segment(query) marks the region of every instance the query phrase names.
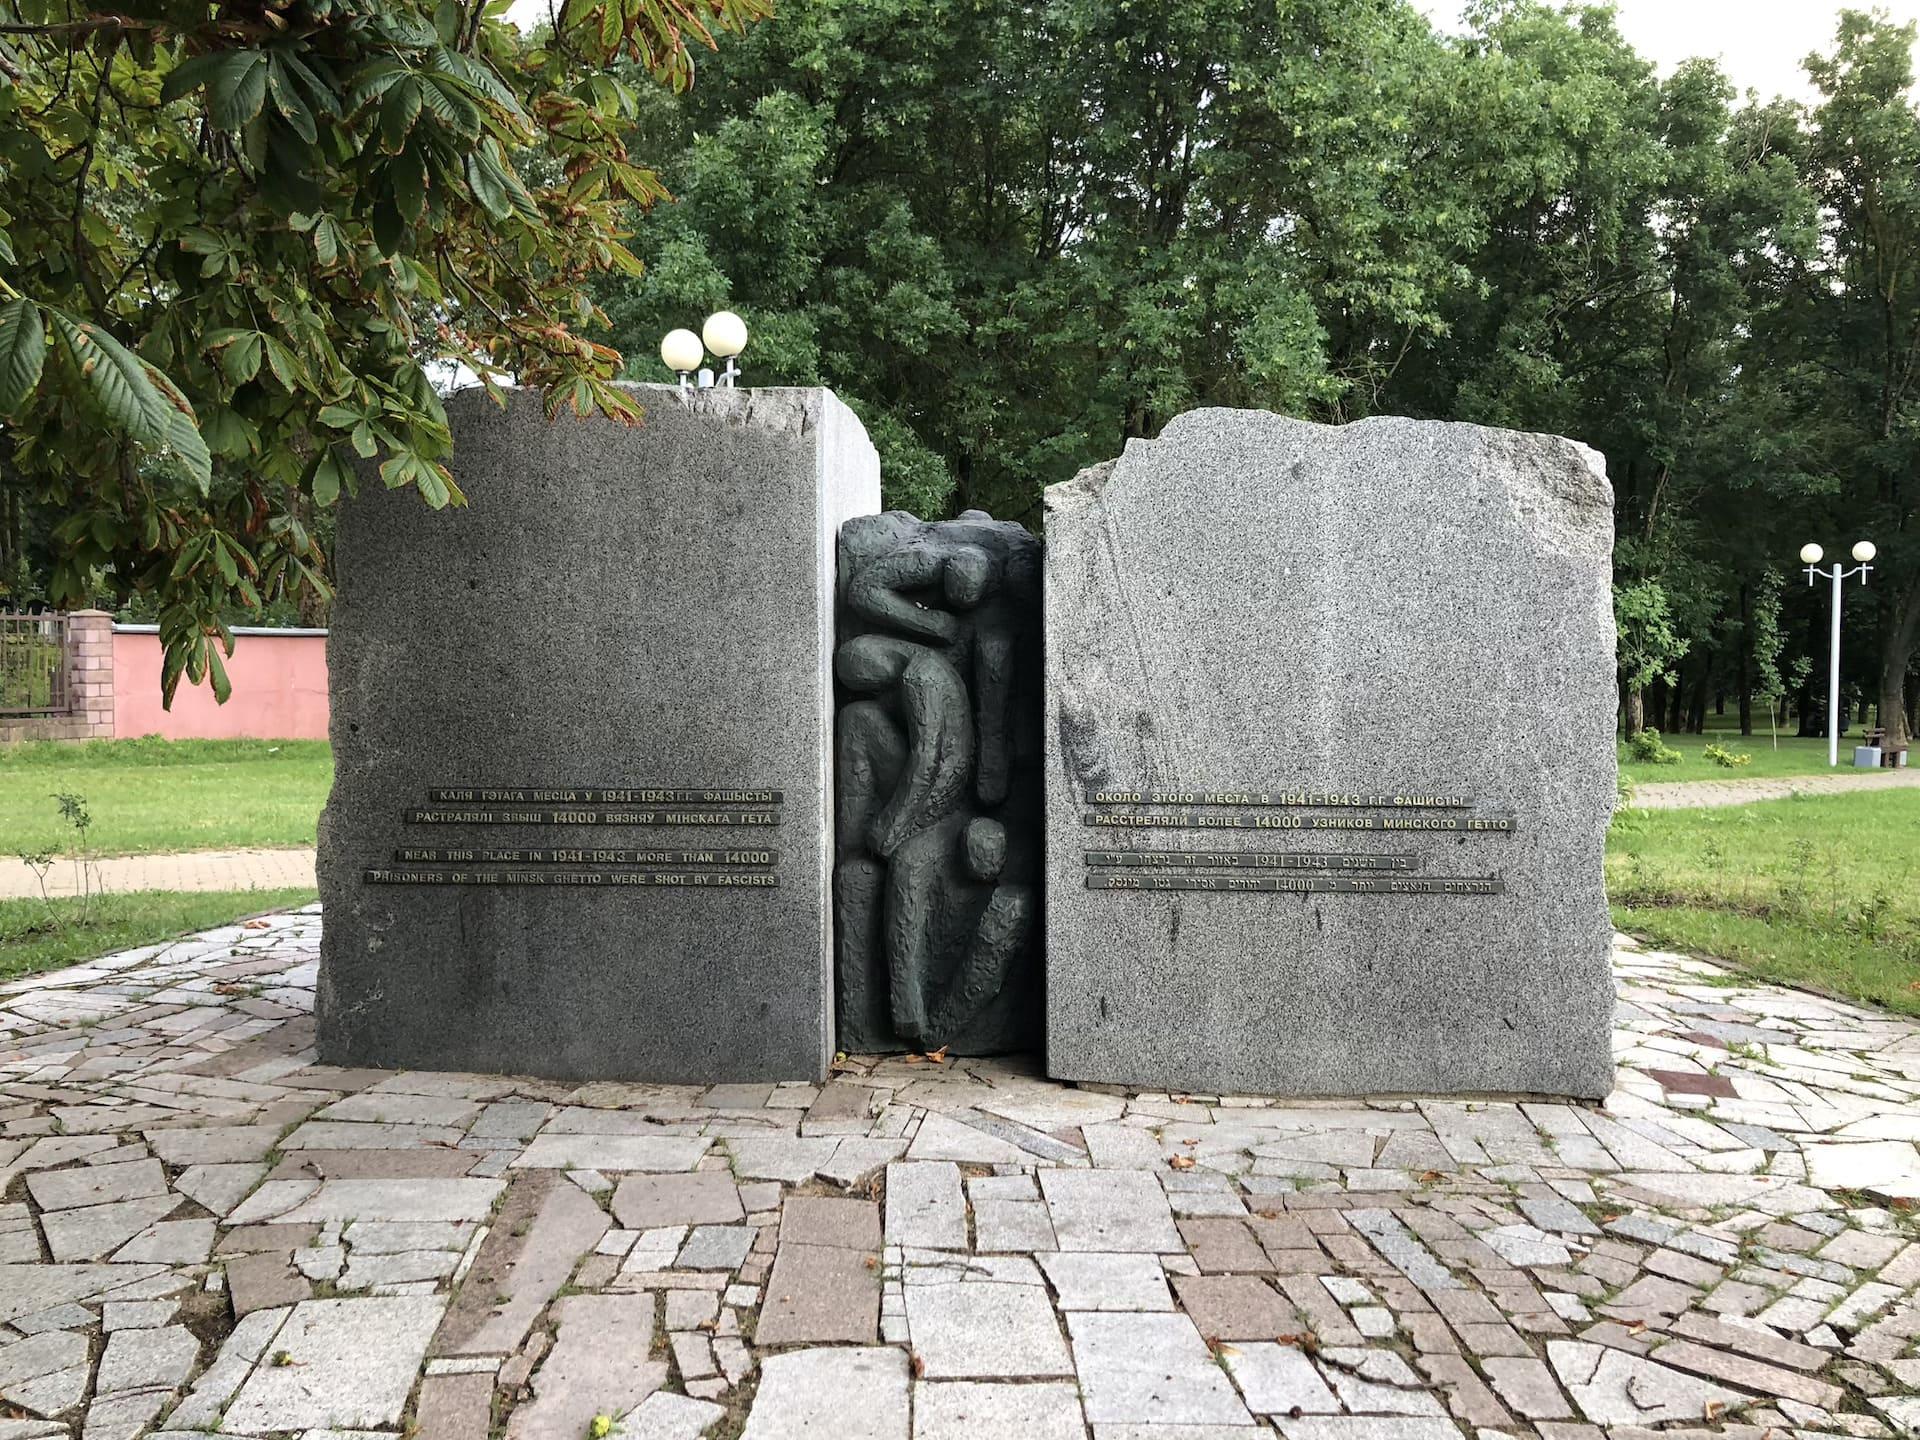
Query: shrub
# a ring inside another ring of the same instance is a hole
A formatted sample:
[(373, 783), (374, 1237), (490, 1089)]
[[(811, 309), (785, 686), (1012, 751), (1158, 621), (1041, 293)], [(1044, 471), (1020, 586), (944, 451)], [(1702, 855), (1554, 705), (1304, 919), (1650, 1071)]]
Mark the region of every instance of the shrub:
[(1679, 764), (1683, 757), (1680, 752), (1665, 744), (1658, 729), (1648, 728), (1626, 741), (1629, 756), (1633, 761), (1644, 764), (1667, 765)]
[(1733, 769), (1749, 765), (1753, 759), (1750, 753), (1735, 753), (1716, 743), (1709, 743), (1703, 750), (1703, 757), (1721, 768)]

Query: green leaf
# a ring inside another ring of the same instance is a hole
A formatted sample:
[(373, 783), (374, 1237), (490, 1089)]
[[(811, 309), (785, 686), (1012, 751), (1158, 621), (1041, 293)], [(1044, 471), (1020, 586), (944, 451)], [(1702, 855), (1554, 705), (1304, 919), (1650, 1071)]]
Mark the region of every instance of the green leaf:
[(262, 355), (262, 336), (257, 332), (242, 332), (229, 343), (222, 344), (218, 350), (218, 362), (223, 375), (233, 384), (238, 385), (252, 380), (258, 372)]
[(422, 100), (422, 82), (409, 75), (387, 91), (382, 103), (380, 119), (383, 148), (390, 153), (399, 153), (405, 145), (406, 139), (420, 111)]
[(407, 228), (398, 208), (390, 198), (383, 198), (375, 203), (371, 216), (372, 230), (376, 245), (384, 256), (391, 257), (399, 253), (405, 241)]
[(261, 112), (266, 96), (269, 65), (266, 55), (258, 51), (229, 52), (230, 64), (223, 66), (208, 82), (208, 113), (213, 126), (226, 131), (240, 131)]
[(231, 684), (224, 663), (216, 646), (209, 642), (205, 646), (208, 673), (212, 690), (217, 702), (223, 705), (231, 696)]
[(37, 306), (22, 297), (0, 308), (0, 414), (10, 414), (18, 409), (38, 383), (43, 368), (46, 348), (44, 329)]
[(343, 486), (352, 489), (352, 479), (348, 467), (342, 463), (334, 449), (328, 446), (319, 456), (312, 478), (312, 493), (315, 504), (323, 508), (335, 505)]
[(423, 109), (453, 132), (458, 141), (469, 141), (480, 134), (481, 118), (476, 107), (461, 94), (448, 76), (426, 76), (418, 83)]
[(192, 416), (174, 408), (168, 419), (167, 446), (176, 468), (183, 471), (204, 498), (209, 494), (211, 482), (211, 459), (207, 441)]
[(267, 364), (282, 388), (291, 394), (297, 390), (305, 379), (304, 370), (297, 359), (285, 345), (272, 336), (262, 336)]
[(316, 259), (321, 266), (330, 266), (335, 263), (341, 248), (348, 243), (344, 228), (331, 214), (320, 218), (313, 231)]
[(213, 452), (230, 459), (244, 459), (257, 453), (259, 446), (258, 431), (251, 423), (229, 407), (222, 406), (216, 409), (202, 422), (201, 431), (203, 438)]
[(166, 443), (173, 407), (153, 384), (140, 360), (97, 326), (75, 320), (64, 312), (53, 310), (55, 335), (80, 379), (115, 426), (143, 445), (158, 447)]
[(310, 144), (317, 140), (317, 126), (312, 110), (300, 93), (280, 56), (274, 55), (268, 61), (267, 84), (276, 110), (295, 133)]
[(417, 225), (424, 215), (426, 203), (426, 172), (420, 149), (410, 146), (395, 157), (390, 167), (395, 201), (402, 217), (411, 225)]
[(161, 96), (163, 103), (170, 103), (204, 85), (210, 84), (223, 75), (234, 75), (247, 66), (257, 52), (224, 50), (210, 52), (192, 57), (175, 67), (168, 75), (162, 87)]
[(191, 638), (184, 641), (169, 641), (166, 645), (162, 674), (162, 686), (163, 708), (170, 710), (180, 679), (190, 659), (195, 643)]
[(465, 162), (465, 171), (470, 189), (475, 199), (493, 219), (505, 219), (512, 214), (513, 206), (507, 189), (496, 169), (490, 163), (483, 149), (469, 153)]

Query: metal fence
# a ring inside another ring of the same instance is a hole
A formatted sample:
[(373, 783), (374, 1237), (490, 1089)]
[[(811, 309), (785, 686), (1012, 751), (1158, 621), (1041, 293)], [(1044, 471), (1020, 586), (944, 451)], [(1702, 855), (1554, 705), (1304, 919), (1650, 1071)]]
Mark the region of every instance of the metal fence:
[(72, 712), (67, 619), (64, 614), (35, 615), (0, 613), (0, 716), (64, 715)]

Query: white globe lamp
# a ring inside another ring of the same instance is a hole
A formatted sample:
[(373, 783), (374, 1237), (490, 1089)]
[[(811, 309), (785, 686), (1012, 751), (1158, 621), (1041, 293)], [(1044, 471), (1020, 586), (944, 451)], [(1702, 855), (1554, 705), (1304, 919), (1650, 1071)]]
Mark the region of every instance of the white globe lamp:
[(699, 368), (705, 353), (699, 336), (684, 328), (678, 328), (668, 332), (660, 344), (660, 355), (663, 363), (678, 376), (682, 390), (688, 388), (690, 374)]
[(734, 312), (723, 310), (710, 315), (703, 325), (702, 338), (707, 349), (726, 362), (720, 384), (733, 387), (739, 372), (735, 362), (746, 346), (749, 336), (748, 329), (743, 319)]

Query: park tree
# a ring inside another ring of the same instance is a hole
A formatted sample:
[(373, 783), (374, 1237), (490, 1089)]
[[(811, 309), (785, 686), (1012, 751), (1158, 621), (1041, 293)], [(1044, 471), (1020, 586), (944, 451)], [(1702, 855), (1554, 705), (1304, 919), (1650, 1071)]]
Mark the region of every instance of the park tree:
[(1879, 637), (1876, 691), (1882, 723), (1896, 742), (1911, 739), (1906, 693), (1920, 639), (1920, 370), (1920, 116), (1911, 97), (1915, 25), (1894, 25), (1882, 15), (1845, 12), (1833, 54), (1811, 56), (1807, 65), (1821, 98), (1812, 115), (1806, 174), (1822, 205), (1823, 243), (1789, 306), (1783, 307), (1782, 349), (1797, 359), (1798, 409), (1840, 421), (1824, 427), (1836, 495), (1828, 516), (1831, 549), (1841, 555), (1856, 538), (1874, 538), (1880, 549), (1876, 578)]
[(498, 0), (266, 0), (219, 6), (152, 0), (96, 9), (67, 0), (14, 0), (0, 29), (0, 402), (9, 493), (52, 516), (47, 597), (65, 605), (141, 596), (157, 614), (166, 652), (163, 687), (206, 678), (224, 699), (229, 614), (327, 583), (315, 518), (356, 486), (362, 462), (433, 507), (462, 503), (432, 367), (463, 364), (490, 386), (505, 374), (545, 389), (549, 408), (638, 420), (634, 402), (612, 384), (621, 356), (601, 340), (587, 283), (599, 272), (640, 268), (622, 242), (628, 215), (666, 193), (624, 142), (644, 83), (686, 89), (697, 49), (765, 14), (765, 0), (560, 0), (537, 37), (510, 25)]
[(1254, 405), (1333, 421), (1378, 411), (1400, 361), (1443, 335), (1442, 300), (1474, 279), (1464, 264), (1485, 226), (1479, 178), (1456, 168), (1458, 136), (1489, 121), (1459, 73), (1469, 61), (1402, 0), (1292, 0), (1267, 8), (1233, 2), (911, 5), (902, 0), (817, 0), (725, 49), (690, 95), (646, 108), (637, 145), (670, 156), (661, 173), (679, 199), (637, 222), (634, 247), (649, 269), (600, 287), (620, 344), (636, 358), (665, 330), (725, 302), (753, 324), (756, 378), (833, 383), (860, 409), (880, 447), (889, 502), (937, 511), (975, 505), (1038, 524), (1041, 490), (1196, 404)]

